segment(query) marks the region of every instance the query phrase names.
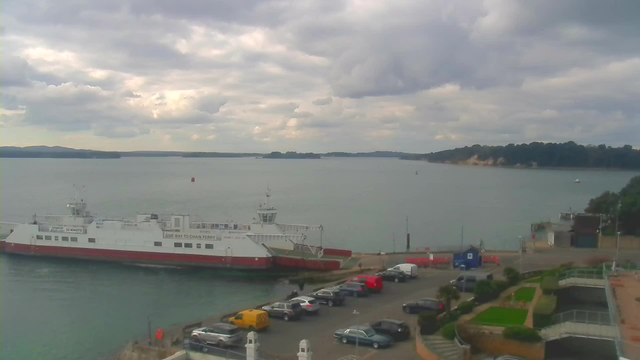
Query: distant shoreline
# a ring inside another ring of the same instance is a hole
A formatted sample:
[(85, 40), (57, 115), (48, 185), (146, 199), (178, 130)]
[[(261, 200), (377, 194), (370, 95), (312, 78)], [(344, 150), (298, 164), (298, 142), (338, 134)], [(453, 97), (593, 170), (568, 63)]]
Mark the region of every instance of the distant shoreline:
[(429, 161), (425, 159), (416, 160), (410, 159), (400, 159), (402, 160), (424, 162), (432, 164), (451, 165), (468, 167), (491, 168), (509, 169), (524, 170), (572, 170), (585, 171), (589, 170), (604, 171), (615, 171), (640, 172), (640, 169), (620, 168), (613, 168), (591, 167), (558, 167), (538, 166), (534, 167), (530, 166), (511, 166), (497, 165), (475, 164), (460, 163), (442, 162), (435, 162)]

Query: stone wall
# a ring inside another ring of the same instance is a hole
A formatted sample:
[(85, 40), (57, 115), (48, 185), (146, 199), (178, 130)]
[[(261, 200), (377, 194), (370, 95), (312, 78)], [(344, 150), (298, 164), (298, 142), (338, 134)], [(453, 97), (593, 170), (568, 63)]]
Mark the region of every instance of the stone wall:
[(472, 339), (472, 345), (480, 351), (484, 353), (496, 356), (509, 355), (518, 356), (530, 360), (545, 360), (545, 346), (544, 342), (536, 343), (535, 344), (505, 339), (500, 335), (474, 334)]
[[(627, 249), (640, 250), (640, 237), (632, 236), (620, 236), (619, 249)], [(616, 249), (617, 236), (601, 236), (599, 242), (599, 247), (606, 249)]]

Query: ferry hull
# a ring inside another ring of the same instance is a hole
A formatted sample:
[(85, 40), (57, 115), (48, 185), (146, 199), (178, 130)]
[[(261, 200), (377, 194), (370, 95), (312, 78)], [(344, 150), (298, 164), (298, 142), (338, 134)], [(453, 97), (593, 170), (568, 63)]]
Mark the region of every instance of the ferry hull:
[(4, 252), (8, 253), (33, 256), (44, 256), (90, 260), (107, 261), (164, 265), (204, 267), (212, 267), (242, 269), (268, 269), (273, 267), (273, 258), (237, 257), (226, 257), (206, 255), (165, 253), (113, 250), (62, 247), (50, 246), (37, 246), (14, 243), (8, 243), (2, 242)]

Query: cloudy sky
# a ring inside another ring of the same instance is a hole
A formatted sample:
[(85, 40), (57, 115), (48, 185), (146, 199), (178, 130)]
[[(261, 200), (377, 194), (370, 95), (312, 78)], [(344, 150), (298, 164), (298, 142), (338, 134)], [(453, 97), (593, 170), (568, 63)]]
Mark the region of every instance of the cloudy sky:
[(378, 1), (374, 0), (233, 0), (3, 0), (0, 4), (0, 97), (1, 145), (52, 145), (111, 150), (278, 151), (350, 151), (393, 150), (423, 152), (474, 144), (501, 144), (537, 141), (575, 141), (582, 144), (640, 145), (640, 1), (564, 0), (537, 1), (493, 0)]

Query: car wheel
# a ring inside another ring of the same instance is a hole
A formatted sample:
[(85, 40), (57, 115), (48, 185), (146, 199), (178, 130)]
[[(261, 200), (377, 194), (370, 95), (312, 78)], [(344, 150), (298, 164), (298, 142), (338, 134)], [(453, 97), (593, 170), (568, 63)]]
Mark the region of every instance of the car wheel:
[(209, 351), (209, 350), (208, 346), (204, 345), (203, 347), (202, 345), (201, 351), (204, 353), (208, 353)]
[(343, 337), (342, 339), (341, 337), (341, 341), (343, 344), (347, 344), (348, 342), (347, 338)]
[(247, 328), (251, 331), (255, 331), (255, 327), (252, 325), (251, 325)]
[(406, 307), (403, 309), (405, 313), (409, 314), (411, 313), (411, 309), (410, 307)]
[(328, 306), (331, 307), (333, 306), (333, 301), (331, 300), (330, 299), (327, 303)]
[(377, 342), (373, 342), (372, 346), (373, 346), (374, 349), (378, 349), (379, 348), (379, 344)]
[(199, 343), (201, 343), (201, 341), (199, 337), (197, 336), (193, 336), (191, 337), (192, 341)]
[(288, 314), (284, 314), (283, 319), (285, 321), (289, 321), (289, 316)]
[(395, 278), (394, 280), (397, 284), (399, 282), (399, 278)]
[(218, 340), (217, 345), (220, 348), (225, 348), (225, 344), (224, 341), (220, 340)]

